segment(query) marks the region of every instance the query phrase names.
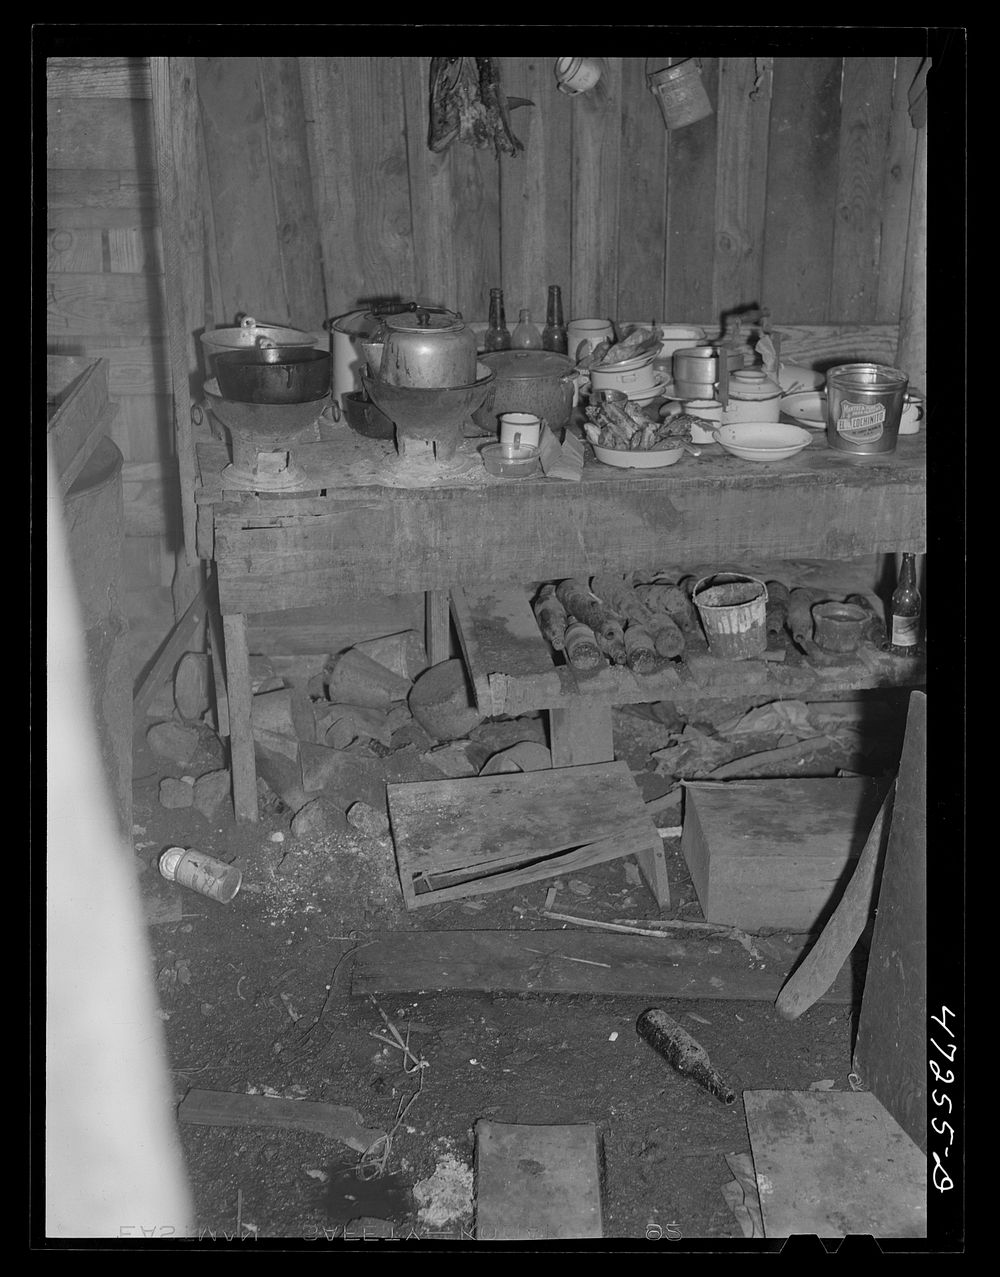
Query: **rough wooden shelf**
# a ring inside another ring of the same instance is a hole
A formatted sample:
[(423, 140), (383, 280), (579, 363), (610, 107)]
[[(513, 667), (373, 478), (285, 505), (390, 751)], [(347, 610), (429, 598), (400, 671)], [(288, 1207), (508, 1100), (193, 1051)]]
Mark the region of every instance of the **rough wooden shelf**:
[[(702, 455), (661, 472), (626, 472), (588, 461), (579, 484), (539, 477), (513, 483), (494, 480), (481, 469), (439, 477), (428, 485), (401, 466), (393, 472), (398, 486), (388, 486), (376, 463), (387, 455), (364, 453), (380, 442), (357, 437), (291, 447), (292, 461), (305, 472), (309, 491), (266, 496), (225, 494), (218, 481), (228, 458), (224, 444), (199, 444), (199, 547), (219, 563), (222, 611), (247, 612), (307, 606), (336, 595), (447, 589), (510, 578), (513, 564), (523, 580), (540, 580), (618, 570), (659, 567), (666, 552), (690, 563), (720, 559), (812, 557), (842, 561), (873, 553), (926, 551), (926, 447), (922, 434), (902, 439), (896, 452), (861, 464), (819, 445), (771, 466), (739, 461), (712, 444)], [(475, 463), (475, 439), (462, 444)]]
[(511, 582), (452, 590), (452, 609), (456, 629), (481, 712), (491, 717), (578, 705), (620, 705), (668, 700), (677, 704), (709, 697), (728, 698), (765, 695), (775, 698), (823, 699), (836, 691), (920, 685), (924, 678), (924, 661), (894, 656), (866, 644), (855, 656), (816, 666), (794, 652), (786, 662), (763, 660), (723, 661), (711, 656), (701, 636), (690, 638), (682, 663), (666, 663), (651, 674), (636, 674), (623, 666), (609, 666), (590, 676), (578, 676), (569, 664), (556, 664), (556, 656), (540, 632), (530, 606), (531, 587)]

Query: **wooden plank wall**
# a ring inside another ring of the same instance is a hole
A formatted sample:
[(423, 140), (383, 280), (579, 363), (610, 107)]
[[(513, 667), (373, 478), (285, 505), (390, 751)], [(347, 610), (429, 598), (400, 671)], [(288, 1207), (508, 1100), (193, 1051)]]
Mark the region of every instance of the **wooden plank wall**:
[(513, 127), (527, 149), (515, 159), (457, 144), (435, 156), (425, 147), (429, 58), (299, 58), (328, 307), (338, 315), (373, 297), (418, 295), (483, 320), (490, 285), (503, 285), (509, 321), (522, 305), (542, 317), (548, 283), (561, 283), (568, 316), (590, 313), (622, 318), (718, 323), (723, 312), (763, 304), (777, 325), (898, 324), (916, 136), (906, 112), (906, 93), (919, 65), (917, 58), (722, 58), (702, 60), (702, 74), (715, 114), (669, 134), (645, 81), (645, 59), (607, 58), (599, 90), (573, 98), (557, 93), (551, 59), (501, 58), (506, 91), (536, 104), (513, 111)]
[[(326, 319), (379, 299), (415, 297), (485, 319), (489, 287), (503, 285), (509, 324), (523, 305), (542, 321), (548, 284), (561, 284), (567, 319), (584, 314), (717, 325), (723, 312), (760, 305), (809, 352), (817, 348), (813, 325), (829, 329), (836, 353), (891, 356), (898, 334), (913, 191), (917, 134), (907, 114), (907, 92), (920, 63), (914, 57), (706, 58), (700, 66), (714, 114), (670, 133), (646, 84), (645, 58), (607, 58), (598, 90), (572, 98), (557, 92), (552, 58), (503, 57), (505, 91), (535, 103), (512, 111), (512, 125), (526, 149), (515, 158), (457, 143), (438, 156), (426, 148), (429, 57), (195, 58), (206, 183), (205, 316), (226, 324), (242, 313), (318, 331)], [(133, 591), (162, 590), (169, 583), (180, 522), (171, 434), (160, 233), (148, 59), (54, 58), (48, 62), (49, 350), (107, 355), (120, 412), (114, 435), (126, 456), (127, 563)]]
[(134, 673), (151, 656), (174, 620), (171, 588), (180, 536), (180, 510), (173, 455), (158, 189), (152, 127), (149, 66), (146, 58), (58, 57), (47, 61), (47, 347), (50, 353), (106, 357), (109, 362), (109, 393), (120, 407), (111, 434), (124, 456), (126, 609), (132, 630)]

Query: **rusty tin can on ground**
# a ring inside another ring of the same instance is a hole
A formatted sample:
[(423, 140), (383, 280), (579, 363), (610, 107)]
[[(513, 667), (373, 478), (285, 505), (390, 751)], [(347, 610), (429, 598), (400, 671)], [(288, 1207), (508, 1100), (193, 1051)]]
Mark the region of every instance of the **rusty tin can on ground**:
[(168, 849), (159, 857), (159, 868), (161, 875), (169, 881), (175, 881), (201, 894), (225, 904), (230, 902), (241, 888), (242, 872), (237, 866), (227, 864), (197, 850), (173, 847)]

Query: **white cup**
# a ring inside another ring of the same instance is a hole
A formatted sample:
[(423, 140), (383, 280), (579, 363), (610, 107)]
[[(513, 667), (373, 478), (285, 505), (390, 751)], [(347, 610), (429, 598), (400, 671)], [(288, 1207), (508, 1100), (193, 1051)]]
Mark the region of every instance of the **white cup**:
[(507, 456), (507, 451), (528, 448), (538, 448), (542, 421), (537, 415), (524, 413), (509, 412), (500, 415), (500, 433), (499, 438), (503, 456)]
[(715, 442), (712, 431), (722, 424), (723, 416), (722, 402), (706, 399), (686, 401), (683, 404), (683, 412), (708, 420), (711, 424), (706, 428), (693, 423), (691, 429), (691, 443), (711, 443)]
[(569, 357), (575, 361), (577, 349), (585, 339), (591, 343), (591, 351), (605, 339), (614, 340), (614, 328), (611, 320), (599, 318), (572, 319), (567, 328), (567, 348)]
[(924, 401), (919, 395), (908, 393), (905, 397), (898, 430), (898, 434), (913, 434), (918, 433), (925, 411)]

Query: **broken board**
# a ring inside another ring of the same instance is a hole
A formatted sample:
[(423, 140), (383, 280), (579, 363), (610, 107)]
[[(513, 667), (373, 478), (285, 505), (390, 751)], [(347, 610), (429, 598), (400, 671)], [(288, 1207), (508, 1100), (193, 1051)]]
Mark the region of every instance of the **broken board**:
[(659, 905), (669, 901), (662, 844), (626, 762), (621, 761), (568, 768), (440, 781), (387, 785), (387, 796), (402, 890), (408, 909), (516, 886), (634, 854)]
[(686, 782), (682, 849), (706, 920), (755, 932), (763, 928), (784, 928), (801, 933), (822, 927), (844, 891), (883, 800), (889, 783), (869, 778), (752, 780), (709, 783)]
[(476, 1123), (476, 1241), (545, 1241), (565, 1239), (598, 1238), (603, 1237), (598, 1132), (593, 1124), (557, 1125), (515, 1125), (483, 1120)]
[[(773, 1000), (804, 951), (805, 941), (788, 943), (777, 937), (753, 939), (762, 961), (754, 961), (737, 942), (714, 935), (654, 938), (576, 930), (522, 930), (416, 931), (388, 933), (365, 944), (353, 955), (352, 994), (457, 990), (649, 996), (688, 999)], [(863, 972), (847, 964), (819, 1002), (844, 1005), (860, 1000)]]
[(857, 1234), (883, 1238), (919, 1238), (927, 1235), (927, 1208), (926, 1157), (876, 1098), (868, 1092), (805, 1091), (744, 1091), (744, 1104), (766, 1237), (782, 1238), (804, 1233), (833, 1238)]
[(312, 1131), (344, 1144), (362, 1153), (385, 1134), (381, 1130), (365, 1128), (359, 1114), (352, 1108), (321, 1102), (257, 1095), (207, 1091), (194, 1089), (186, 1094), (178, 1109), (178, 1120), (192, 1124), (216, 1126), (251, 1126)]

